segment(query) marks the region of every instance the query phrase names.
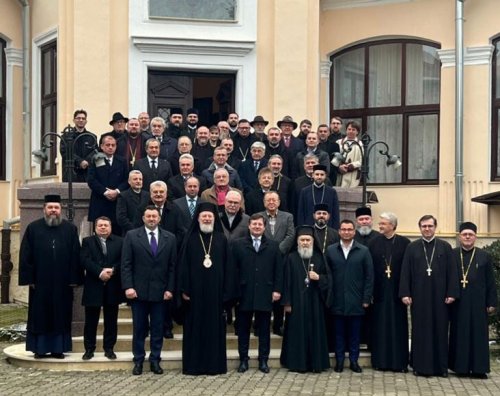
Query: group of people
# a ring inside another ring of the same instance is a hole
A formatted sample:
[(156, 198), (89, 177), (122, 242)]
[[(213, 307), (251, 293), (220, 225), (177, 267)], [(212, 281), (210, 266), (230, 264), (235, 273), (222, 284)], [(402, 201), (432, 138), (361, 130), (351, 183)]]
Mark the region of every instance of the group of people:
[[(359, 180), (357, 151), (363, 149), (357, 138), (359, 124), (348, 121), (345, 136), (339, 132), (343, 122), (336, 117), (313, 133), (310, 121), (302, 121), (298, 138), (292, 134), (297, 125), (289, 115), (265, 132), (268, 121), (257, 115), (251, 123), (234, 113), (214, 127), (197, 126), (197, 109), (188, 110), (186, 126), (179, 110), (171, 110), (168, 128), (161, 116), (150, 120), (146, 112), (131, 120), (116, 112), (110, 122), (114, 130), (101, 136), (99, 146), (106, 160), (94, 161), (87, 144), (75, 145), (75, 172), (92, 189), (88, 219), (94, 222), (95, 235), (84, 238), (80, 247), (77, 228), (61, 218), (61, 204), (59, 196), (45, 196), (44, 218), (29, 224), (23, 237), (20, 253), (20, 285), (30, 285), (27, 349), (35, 353), (35, 358), (62, 358), (71, 348), (72, 287), (84, 283), (82, 302), (85, 306), (84, 361), (94, 358), (97, 325), (102, 307), (104, 318), (103, 350), (107, 359), (116, 359), (118, 305), (127, 300), (132, 307), (134, 375), (142, 374), (145, 353), (145, 339), (150, 335), (150, 370), (159, 375), (163, 339), (172, 338), (173, 320), (183, 325), (183, 372), (191, 375), (226, 373), (226, 326), (233, 323), (238, 337), (239, 372), (248, 371), (250, 332), (259, 338), (258, 369), (267, 374), (271, 332), (282, 338), (281, 364), (291, 370), (320, 372), (330, 367), (329, 351), (335, 351), (335, 372), (343, 372), (347, 348), (351, 371), (362, 372), (358, 363), (360, 343), (366, 343), (371, 351), (372, 366), (377, 369), (406, 372), (410, 363), (415, 375), (447, 375), (448, 367), (459, 374), (484, 377), (489, 370), (487, 315), (498, 305), (491, 261), (484, 251), (474, 246), (477, 229), (473, 223), (464, 223), (460, 230), (460, 246), (456, 249), (434, 235), (438, 224), (434, 216), (423, 216), (418, 223), (423, 237), (412, 242), (396, 233), (397, 217), (388, 211), (380, 216), (379, 232), (372, 230), (372, 211), (365, 206), (356, 210), (356, 221), (341, 219), (335, 186), (354, 187)], [(75, 128), (71, 133), (85, 133), (86, 112), (78, 109), (74, 115)], [(333, 153), (343, 152), (346, 160), (336, 167), (332, 165)], [(408, 346), (408, 305), (411, 309), (411, 353)]]

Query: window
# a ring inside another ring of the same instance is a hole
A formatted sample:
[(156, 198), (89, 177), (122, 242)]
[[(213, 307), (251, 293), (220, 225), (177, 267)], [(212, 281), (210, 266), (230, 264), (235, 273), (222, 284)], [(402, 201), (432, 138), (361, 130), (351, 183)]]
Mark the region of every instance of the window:
[(149, 0), (149, 14), (151, 18), (173, 18), (178, 19), (201, 20), (232, 22), (236, 20), (236, 0), (197, 0), (193, 1), (165, 0)]
[[(42, 138), (48, 132), (57, 132), (57, 43), (53, 41), (41, 47), (41, 114), (41, 128), (40, 135)], [(57, 142), (53, 142), (52, 146), (49, 150), (49, 159), (42, 163), (41, 173), (43, 176), (56, 174), (56, 166), (55, 162), (57, 151)], [(52, 137), (48, 137), (40, 143), (47, 144), (55, 139)]]
[(384, 40), (357, 45), (331, 56), (332, 65), (331, 76), (332, 85), (330, 101), (333, 105), (332, 115), (338, 115), (345, 120), (355, 120), (361, 123), (363, 132), (368, 132), (373, 141), (385, 141), (390, 149), (390, 153), (400, 155), (404, 165), (396, 170), (385, 166), (386, 157), (378, 154), (378, 149), (383, 149), (381, 145), (371, 151), (369, 161), (370, 170), (369, 182), (380, 184), (438, 184), (438, 177), (440, 70), (441, 66), (437, 52), (438, 47), (431, 43), (413, 40)]
[(5, 56), (6, 43), (7, 42), (0, 38), (0, 180), (6, 180), (6, 113), (6, 54)]
[(493, 77), (492, 92), (492, 168), (492, 180), (500, 181), (500, 154), (499, 150), (500, 146), (500, 75), (500, 36), (492, 42), (494, 46), (493, 61), (492, 65), (493, 69), (492, 75)]

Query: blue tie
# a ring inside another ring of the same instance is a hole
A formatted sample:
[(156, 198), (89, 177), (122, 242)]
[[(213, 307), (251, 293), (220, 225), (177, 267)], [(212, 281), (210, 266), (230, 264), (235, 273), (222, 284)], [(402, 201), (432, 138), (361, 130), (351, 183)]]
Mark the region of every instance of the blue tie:
[(157, 240), (156, 239), (155, 234), (154, 232), (150, 232), (151, 237), (150, 241), (151, 251), (153, 256), (156, 256), (158, 248)]
[(193, 218), (195, 210), (195, 206), (194, 199), (190, 198), (189, 201), (190, 202), (189, 205), (189, 210), (191, 218)]

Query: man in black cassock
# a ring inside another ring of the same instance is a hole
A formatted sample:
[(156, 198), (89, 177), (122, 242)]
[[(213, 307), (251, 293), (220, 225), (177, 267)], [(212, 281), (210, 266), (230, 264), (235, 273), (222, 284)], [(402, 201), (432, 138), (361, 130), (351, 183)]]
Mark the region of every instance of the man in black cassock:
[(325, 264), (324, 257), (314, 240), (314, 229), (310, 226), (303, 226), (297, 228), (297, 248), (288, 255), (285, 265), (284, 287), (281, 300), (286, 313), (285, 328), (280, 360), (282, 365), (292, 371), (303, 372), (320, 372), (329, 368), (330, 364), (324, 315), (324, 300), (321, 294), (323, 289), (325, 293), (328, 288), (327, 268)]
[(489, 353), (488, 315), (494, 312), (498, 303), (491, 256), (483, 250), (474, 246), (476, 239), (477, 226), (469, 221), (460, 225), (459, 233), (460, 246), (454, 249), (453, 253), (460, 280), (460, 297), (451, 307), (450, 345), (449, 354), (449, 368), (459, 375), (469, 375), (475, 378), (486, 379), (490, 370)]
[(403, 304), (398, 295), (402, 263), (406, 247), (411, 241), (407, 238), (396, 234), (397, 218), (393, 213), (385, 212), (380, 215), (379, 226), (380, 232), (369, 242), (368, 246), (372, 257), (374, 270), (374, 284), (372, 312), (369, 328), (371, 329), (371, 359), (372, 367), (377, 370), (389, 370), (397, 372), (407, 372), (409, 359), (407, 306)]
[(317, 244), (320, 248), (322, 253), (325, 254), (327, 247), (339, 241), (339, 236), (338, 231), (327, 225), (330, 218), (330, 214), (328, 210), (328, 205), (323, 203), (324, 204), (316, 204), (314, 207), (314, 211), (313, 215), (314, 221), (314, 237)]
[(61, 199), (59, 195), (45, 195), (44, 217), (29, 224), (24, 234), (21, 244), (19, 262), (19, 286), (29, 285), (29, 299), (26, 350), (34, 352), (35, 359), (50, 357), (64, 359), (64, 352), (72, 350), (71, 331), (73, 293), (72, 287), (81, 284), (82, 275), (79, 266), (79, 257), (80, 247), (77, 228), (69, 222), (61, 218)]
[(459, 280), (456, 266), (453, 259), (451, 246), (446, 242), (434, 236), (438, 221), (431, 215), (424, 215), (418, 222), (422, 238), (410, 243), (406, 249), (401, 272), (399, 295), (405, 305), (411, 306), (412, 329), (411, 334), (411, 356), (410, 361), (414, 374), (426, 376), (438, 375), (444, 377), (448, 377), (448, 343), (449, 307), (459, 295)]
[(211, 375), (227, 373), (226, 343), (226, 321), (224, 315), (224, 302), (229, 296), (229, 269), (227, 244), (217, 212), (217, 208), (214, 204), (205, 202), (198, 205), (191, 228), (184, 241), (180, 264), (180, 272), (179, 291), (182, 295), (185, 315), (183, 341), (183, 373), (191, 375)]

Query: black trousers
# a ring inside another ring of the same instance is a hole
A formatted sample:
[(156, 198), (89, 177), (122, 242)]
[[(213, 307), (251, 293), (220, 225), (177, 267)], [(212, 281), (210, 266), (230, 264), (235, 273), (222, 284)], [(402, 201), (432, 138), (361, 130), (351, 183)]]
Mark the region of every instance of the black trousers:
[(238, 348), (240, 360), (247, 360), (248, 356), (250, 333), (252, 318), (255, 314), (255, 319), (259, 341), (258, 354), (258, 360), (268, 360), (270, 351), (270, 326), (271, 312), (259, 311), (242, 311), (238, 310), (237, 316), (238, 336)]
[(273, 302), (273, 332), (278, 332), (281, 328), (282, 330), (284, 319), (284, 307), (281, 303), (280, 301), (277, 301)]
[[(112, 304), (102, 306), (104, 319), (103, 344), (103, 350), (113, 349), (117, 339), (118, 304)], [(96, 338), (97, 330), (101, 309), (101, 307), (85, 306), (85, 313), (84, 336), (84, 344), (85, 350), (89, 350), (94, 351), (96, 348)]]

